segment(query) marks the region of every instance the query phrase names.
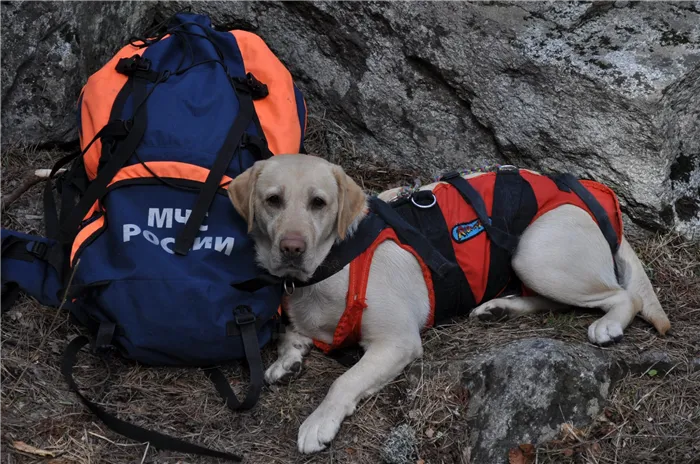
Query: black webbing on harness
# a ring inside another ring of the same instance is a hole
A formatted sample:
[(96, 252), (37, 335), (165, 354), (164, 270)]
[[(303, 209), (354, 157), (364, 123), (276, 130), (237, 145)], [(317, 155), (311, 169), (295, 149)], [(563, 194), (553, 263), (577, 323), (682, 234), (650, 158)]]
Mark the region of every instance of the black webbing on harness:
[[(443, 214), (431, 190), (422, 190), (412, 194), (410, 198), (396, 201), (394, 207), (396, 211), (421, 233), (439, 252), (444, 258), (453, 263), (457, 263), (450, 233)], [(476, 306), (474, 296), (470, 286), (460, 266), (455, 266), (449, 273), (442, 278), (433, 278), (433, 287), (435, 298), (435, 312), (434, 317), (435, 325), (446, 322), (461, 314), (464, 308), (471, 308)]]
[(449, 183), (458, 190), (463, 198), (475, 211), (480, 221), (488, 235), (491, 242), (509, 252), (513, 253), (517, 247), (518, 241), (517, 237), (495, 227), (488, 215), (484, 201), (480, 194), (474, 188), (474, 187), (457, 172), (451, 172), (442, 176), (441, 180)]
[[(538, 208), (537, 200), (530, 184), (520, 175), (519, 170), (513, 169), (501, 169), (496, 173), (491, 219), (492, 227), (518, 238), (536, 215)], [(491, 246), (490, 251), (490, 260), (487, 284), (482, 301), (487, 301), (502, 293), (518, 293), (521, 283), (512, 269), (511, 261), (514, 250), (508, 250), (498, 246)]]
[[(239, 105), (239, 112), (219, 152), (196, 200), (190, 216), (184, 227), (177, 236), (173, 248), (174, 252), (179, 255), (186, 255), (193, 244), (208, 210), (221, 184), (222, 179), (235, 154), (239, 153), (244, 133), (253, 120), (255, 113), (253, 100), (268, 94), (257, 90), (261, 84), (250, 73), (246, 79), (236, 78), (230, 78), (238, 97)], [(254, 151), (259, 159), (264, 159), (272, 156), (268, 149)], [(264, 145), (258, 143), (259, 147)]]
[(615, 256), (619, 247), (617, 234), (604, 207), (600, 204), (592, 193), (582, 185), (576, 177), (569, 173), (560, 174), (549, 176), (556, 184), (560, 190), (567, 192), (573, 191), (584, 203), (596, 219), (600, 229), (609, 245), (611, 251)]
[(89, 339), (83, 335), (72, 340), (65, 351), (61, 367), (61, 371), (68, 384), (69, 388), (77, 395), (86, 407), (107, 425), (111, 429), (123, 436), (142, 443), (148, 442), (157, 449), (196, 454), (214, 457), (236, 462), (240, 462), (243, 458), (234, 454), (209, 449), (126, 422), (109, 413), (85, 397), (80, 391), (73, 377), (73, 369), (75, 365), (78, 353), (82, 347), (89, 343)]

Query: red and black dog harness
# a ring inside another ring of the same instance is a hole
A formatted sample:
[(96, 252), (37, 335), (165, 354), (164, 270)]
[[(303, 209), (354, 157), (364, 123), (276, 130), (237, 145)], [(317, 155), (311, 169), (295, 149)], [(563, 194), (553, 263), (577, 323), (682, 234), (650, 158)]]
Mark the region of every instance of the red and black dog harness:
[[(309, 282), (293, 282), (297, 288), (321, 282), (350, 264), (350, 278), (345, 311), (335, 331), (332, 344), (315, 341), (316, 345), (327, 353), (356, 343), (360, 339), (362, 315), (367, 306), (366, 289), (372, 258), (377, 246), (387, 240), (392, 240), (415, 256), (422, 268), (430, 299), (430, 314), (425, 327), (437, 325), (467, 314), (481, 303), (500, 296), (531, 293), (514, 274), (510, 262), (520, 236), (527, 226), (548, 211), (565, 204), (575, 205), (588, 212), (596, 222), (614, 254), (618, 249), (622, 235), (622, 217), (618, 199), (612, 190), (597, 182), (577, 179), (570, 174), (542, 175), (512, 167), (502, 167), (496, 172), (489, 172), (466, 180), (456, 172), (445, 174), (433, 190), (418, 191), (409, 196), (386, 203), (374, 197), (369, 200), (369, 213), (351, 237), (333, 247), (325, 260)], [(264, 276), (245, 283), (252, 288), (284, 281), (270, 276)]]

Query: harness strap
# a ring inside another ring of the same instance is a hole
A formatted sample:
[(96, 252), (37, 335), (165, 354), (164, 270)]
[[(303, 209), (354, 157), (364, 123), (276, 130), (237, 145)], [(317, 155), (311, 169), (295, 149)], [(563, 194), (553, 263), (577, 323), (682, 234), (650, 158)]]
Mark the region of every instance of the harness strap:
[(399, 240), (414, 249), (424, 262), (437, 277), (444, 278), (449, 273), (454, 271), (459, 268), (457, 264), (449, 261), (418, 230), (407, 222), (392, 206), (374, 196), (371, 200), (371, 204), (373, 208), (381, 218), (385, 220), (387, 224), (393, 228)]
[[(491, 219), (493, 227), (511, 235), (517, 240), (538, 212), (538, 203), (533, 189), (527, 181), (522, 177), (518, 169), (501, 169), (496, 173)], [(521, 283), (512, 269), (511, 262), (513, 251), (499, 246), (490, 248), (490, 260), (487, 284), (482, 301), (490, 300), (500, 294), (517, 293), (521, 287)]]
[(334, 349), (357, 340), (361, 334), (361, 324), (363, 312), (367, 307), (366, 298), (366, 294), (370, 270), (374, 249), (368, 249), (350, 263), (348, 290), (346, 297), (346, 301), (345, 310), (342, 315), (335, 330), (333, 340), (331, 345), (318, 341), (314, 341), (315, 345), (323, 351), (327, 353)]
[(472, 185), (457, 172), (451, 172), (444, 175), (441, 180), (449, 183), (456, 188), (464, 199), (475, 211), (492, 243), (502, 248), (512, 254), (518, 246), (518, 238), (511, 234), (494, 226), (491, 219), (488, 214), (484, 201), (480, 194), (476, 191)]
[[(457, 263), (457, 260), (448, 227), (443, 213), (433, 192), (429, 190), (421, 190), (412, 194), (410, 198), (397, 200), (394, 207), (398, 213), (409, 222), (450, 262)], [(446, 322), (459, 315), (464, 308), (472, 308), (476, 306), (472, 289), (459, 265), (442, 278), (433, 278), (435, 305), (434, 323), (438, 324)]]
[(147, 442), (159, 449), (209, 456), (224, 459), (235, 462), (241, 462), (242, 458), (233, 454), (209, 449), (157, 432), (143, 428), (120, 419), (109, 413), (91, 401), (81, 393), (73, 377), (73, 369), (76, 363), (77, 355), (81, 348), (90, 342), (86, 336), (78, 336), (70, 342), (64, 353), (61, 365), (61, 371), (70, 388), (79, 398), (85, 406), (111, 429), (123, 436), (142, 443)]
[(551, 177), (560, 189), (564, 191), (573, 191), (584, 203), (596, 219), (600, 229), (609, 245), (611, 251), (615, 256), (619, 247), (617, 235), (608, 215), (604, 208), (590, 191), (583, 186), (576, 177), (569, 173), (563, 173)]

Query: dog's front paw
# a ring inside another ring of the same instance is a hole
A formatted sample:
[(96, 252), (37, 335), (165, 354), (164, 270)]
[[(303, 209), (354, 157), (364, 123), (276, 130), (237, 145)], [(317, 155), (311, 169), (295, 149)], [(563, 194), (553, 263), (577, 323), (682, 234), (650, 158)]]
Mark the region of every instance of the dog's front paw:
[(623, 329), (620, 323), (616, 321), (603, 318), (601, 318), (592, 323), (589, 327), (588, 332), (588, 338), (593, 343), (602, 346), (607, 346), (620, 341), (623, 337)]
[(302, 360), (301, 356), (287, 356), (289, 357), (279, 358), (265, 371), (264, 377), (267, 384), (270, 385), (277, 383), (284, 383), (289, 381), (300, 374), (302, 367)]
[(301, 453), (309, 454), (323, 450), (333, 439), (339, 430), (341, 424), (346, 415), (343, 407), (338, 405), (330, 406), (325, 406), (322, 404), (306, 419), (299, 429), (298, 440), (298, 448)]
[(508, 319), (509, 313), (507, 309), (499, 306), (493, 301), (489, 301), (474, 309), (469, 315), (470, 318), (477, 318), (481, 321), (498, 321)]

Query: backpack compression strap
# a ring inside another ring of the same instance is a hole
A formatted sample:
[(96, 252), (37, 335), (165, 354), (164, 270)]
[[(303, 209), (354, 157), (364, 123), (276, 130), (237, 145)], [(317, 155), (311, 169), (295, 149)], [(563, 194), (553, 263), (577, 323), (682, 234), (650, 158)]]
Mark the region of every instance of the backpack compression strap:
[[(239, 112), (216, 158), (192, 210), (191, 214), (182, 230), (176, 238), (173, 248), (174, 252), (179, 255), (186, 255), (191, 248), (206, 214), (221, 184), (222, 179), (235, 153), (240, 152), (239, 148), (243, 140), (243, 136), (246, 129), (254, 119), (255, 113), (253, 100), (263, 98), (268, 94), (267, 87), (258, 81), (249, 72), (246, 79), (236, 78), (230, 78), (239, 100)], [(264, 159), (272, 155), (265, 145), (259, 142), (259, 148), (255, 150), (258, 159)], [(252, 138), (247, 139), (249, 144), (253, 143)]]
[(157, 449), (166, 450), (209, 456), (236, 462), (242, 462), (241, 456), (224, 452), (209, 449), (126, 422), (108, 413), (100, 407), (86, 398), (80, 391), (73, 377), (73, 368), (76, 362), (77, 355), (81, 348), (90, 342), (86, 336), (79, 336), (72, 340), (65, 351), (61, 367), (61, 371), (70, 388), (93, 413), (105, 423), (108, 427), (121, 435), (139, 442), (148, 442)]
[[(148, 95), (146, 86), (148, 79), (135, 75), (131, 75), (126, 85), (133, 85), (134, 114), (131, 120), (122, 122), (127, 134), (110, 158), (87, 189), (81, 199), (71, 211), (69, 215), (61, 225), (59, 238), (64, 244), (72, 242), (85, 216), (95, 202), (103, 197), (107, 191), (107, 186), (132, 155), (140, 143), (145, 133), (147, 121), (146, 103)], [(166, 80), (168, 74), (164, 74), (162, 79), (157, 84)], [(145, 58), (141, 60), (148, 62)]]

